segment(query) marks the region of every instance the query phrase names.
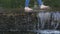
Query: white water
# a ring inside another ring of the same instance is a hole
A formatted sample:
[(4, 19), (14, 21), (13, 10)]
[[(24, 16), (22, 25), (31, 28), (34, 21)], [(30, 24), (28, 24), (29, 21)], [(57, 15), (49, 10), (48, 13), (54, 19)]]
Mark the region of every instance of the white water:
[(34, 31), (38, 33), (36, 34), (60, 34), (60, 31), (54, 30), (38, 30)]
[[(51, 14), (52, 13), (46, 12), (47, 13), (41, 12), (43, 13), (38, 13), (37, 18), (38, 16), (38, 23), (37, 27), (38, 25), (38, 30), (35, 30), (33, 31), (38, 33), (36, 34), (60, 34), (60, 31), (55, 30), (58, 28), (60, 21), (60, 13), (59, 12), (55, 13), (53, 13), (52, 17), (54, 17), (50, 20), (52, 20), (50, 25), (54, 27), (53, 28), (52, 30), (47, 29), (49, 30), (40, 30), (43, 29), (46, 24), (44, 23), (48, 20), (49, 21)], [(41, 28), (39, 28), (39, 25), (41, 25)], [(48, 29), (48, 24), (47, 27)], [(56, 21), (58, 22), (55, 22)]]

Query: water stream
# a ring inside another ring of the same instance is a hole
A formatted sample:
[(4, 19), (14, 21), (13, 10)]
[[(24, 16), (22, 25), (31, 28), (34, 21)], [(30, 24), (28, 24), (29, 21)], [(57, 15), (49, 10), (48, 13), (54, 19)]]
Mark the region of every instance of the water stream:
[(57, 29), (60, 23), (60, 13), (58, 12), (41, 12), (37, 14), (38, 21), (37, 28), (39, 29), (33, 31), (36, 32), (38, 33), (36, 34), (60, 34), (60, 30), (59, 32)]

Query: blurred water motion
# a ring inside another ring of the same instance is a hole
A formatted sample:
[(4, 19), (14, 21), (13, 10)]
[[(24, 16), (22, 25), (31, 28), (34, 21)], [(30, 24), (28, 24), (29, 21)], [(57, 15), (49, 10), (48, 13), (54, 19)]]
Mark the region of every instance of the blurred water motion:
[(39, 32), (38, 30), (38, 34), (40, 31), (40, 34), (60, 34), (60, 31), (54, 30), (40, 30)]
[[(60, 31), (57, 30), (58, 27), (59, 29), (60, 23), (60, 12), (41, 12), (37, 14), (38, 21), (37, 28), (38, 26), (38, 30), (34, 30), (34, 32), (37, 32), (37, 34), (60, 34)], [(52, 29), (52, 30), (51, 31), (51, 29)]]
[[(59, 12), (40, 12), (40, 13), (38, 13), (37, 18), (38, 18), (38, 25), (39, 25), (38, 27), (39, 27), (43, 29), (46, 27), (47, 24), (47, 29), (53, 28), (53, 29), (57, 29), (60, 23), (60, 13)], [(41, 27), (40, 26), (41, 26)]]

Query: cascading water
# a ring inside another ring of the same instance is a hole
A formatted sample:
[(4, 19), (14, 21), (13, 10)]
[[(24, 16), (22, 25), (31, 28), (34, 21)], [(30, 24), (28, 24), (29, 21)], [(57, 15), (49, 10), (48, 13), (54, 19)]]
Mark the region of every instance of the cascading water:
[[(56, 30), (58, 27), (60, 23), (60, 13), (58, 12), (40, 12), (40, 14), (39, 12), (37, 16), (38, 20), (38, 25), (37, 23), (38, 30), (35, 30), (33, 31), (38, 33), (36, 34), (60, 34), (59, 31), (60, 33), (60, 31)], [(52, 29), (49, 28), (53, 27), (52, 28)], [(46, 27), (46, 29), (44, 28)], [(47, 25), (48, 26), (46, 26), (46, 25)]]
[(54, 27), (56, 30), (58, 28), (60, 21), (60, 13), (59, 12), (55, 12), (54, 14), (53, 12), (53, 20), (51, 20), (55, 22)]
[(51, 14), (48, 12), (44, 13), (46, 12), (42, 12), (38, 14), (38, 20), (40, 24), (42, 30), (44, 27), (47, 20), (49, 23), (50, 17)]

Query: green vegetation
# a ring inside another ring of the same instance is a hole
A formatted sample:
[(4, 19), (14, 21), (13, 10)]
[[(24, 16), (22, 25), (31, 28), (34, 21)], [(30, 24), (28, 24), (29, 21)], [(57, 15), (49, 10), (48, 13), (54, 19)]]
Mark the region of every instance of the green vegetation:
[[(0, 7), (11, 8), (17, 8), (24, 7), (25, 3), (25, 0), (0, 0)], [(60, 0), (43, 0), (44, 4), (47, 5), (51, 6), (52, 7), (60, 7), (60, 3), (59, 5), (60, 1)], [(35, 1), (37, 0), (31, 0), (30, 4), (29, 5), (29, 6), (33, 6), (34, 2)]]
[[(0, 0), (0, 5), (1, 7), (10, 8), (14, 8), (23, 7), (24, 2), (23, 0)], [(23, 3), (21, 3), (22, 1)]]

